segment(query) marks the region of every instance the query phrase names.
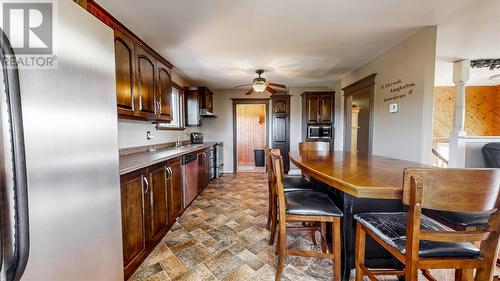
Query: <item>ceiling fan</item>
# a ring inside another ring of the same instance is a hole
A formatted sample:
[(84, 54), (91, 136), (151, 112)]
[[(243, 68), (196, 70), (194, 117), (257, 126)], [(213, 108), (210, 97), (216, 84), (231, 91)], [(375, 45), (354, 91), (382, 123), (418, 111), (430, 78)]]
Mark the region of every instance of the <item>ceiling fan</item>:
[(254, 71), (258, 74), (258, 77), (254, 78), (252, 83), (245, 84), (236, 86), (234, 88), (246, 87), (251, 85), (252, 87), (244, 94), (247, 95), (251, 95), (254, 91), (258, 93), (261, 93), (265, 91), (269, 92), (271, 94), (276, 94), (277, 92), (276, 90), (271, 87), (274, 87), (286, 89), (285, 85), (269, 82), (267, 82), (265, 78), (261, 77), (261, 75), (266, 71), (262, 69), (258, 69)]

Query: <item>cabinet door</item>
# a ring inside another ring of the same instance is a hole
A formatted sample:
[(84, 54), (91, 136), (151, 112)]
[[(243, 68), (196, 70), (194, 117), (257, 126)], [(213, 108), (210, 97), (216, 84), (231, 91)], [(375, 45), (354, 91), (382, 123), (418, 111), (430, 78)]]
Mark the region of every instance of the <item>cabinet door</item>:
[(167, 201), (168, 203), (167, 180), (167, 168), (164, 164), (151, 169), (149, 176), (150, 180), (149, 193), (150, 206), (151, 205), (149, 218), (150, 220), (150, 231), (151, 243), (154, 243), (163, 237), (166, 231), (168, 224), (168, 208)]
[(306, 122), (318, 122), (318, 106), (319, 102), (318, 100), (318, 96), (314, 96), (310, 95), (306, 97)]
[(207, 163), (206, 154), (203, 152), (199, 153), (198, 154), (198, 193), (202, 193), (200, 192), (204, 189), (206, 182), (206, 178), (205, 180), (207, 168), (206, 170)]
[(117, 104), (118, 108), (123, 110), (133, 112), (135, 104), (134, 103), (135, 98), (134, 94), (135, 90), (135, 82), (134, 75), (135, 71), (134, 48), (133, 42), (127, 37), (116, 30), (115, 35), (115, 60), (116, 82), (116, 90)]
[(332, 96), (328, 95), (324, 95), (319, 98), (319, 121), (322, 122), (332, 122), (332, 108), (333, 102), (332, 104), (333, 99)]
[(147, 253), (148, 242), (147, 227), (147, 215), (148, 203), (146, 198), (147, 182), (145, 169), (121, 177), (121, 200), (122, 222), (123, 256), (126, 276), (130, 276), (132, 272), (139, 264)]
[(156, 106), (155, 93), (155, 85), (156, 81), (155, 76), (155, 60), (148, 54), (143, 50), (136, 46), (137, 67), (138, 95), (139, 102), (139, 106), (138, 110), (145, 113), (155, 113)]
[(180, 160), (177, 160), (170, 163), (170, 169), (171, 171), (170, 178), (168, 181), (168, 196), (169, 200), (168, 203), (168, 207), (169, 223), (171, 224), (179, 217), (183, 210), (183, 198), (181, 182), (181, 167)]
[(286, 100), (278, 99), (274, 99), (272, 105), (272, 111), (274, 115), (278, 115), (278, 116), (287, 114), (287, 104)]
[(162, 64), (158, 63), (158, 93), (157, 97), (158, 113), (160, 120), (169, 121), (171, 120), (172, 113), (171, 102), (171, 97), (172, 91), (170, 71), (167, 67)]

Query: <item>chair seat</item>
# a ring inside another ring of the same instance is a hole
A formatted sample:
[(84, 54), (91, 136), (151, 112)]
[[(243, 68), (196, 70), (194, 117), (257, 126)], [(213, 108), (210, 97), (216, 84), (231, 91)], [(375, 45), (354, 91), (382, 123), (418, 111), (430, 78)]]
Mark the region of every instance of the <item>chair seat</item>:
[[(382, 240), (405, 255), (406, 249), (406, 230), (408, 213), (404, 212), (396, 212), (394, 213), (367, 213), (355, 215), (355, 219), (376, 235)], [(441, 257), (455, 257), (474, 258), (479, 255), (479, 249), (470, 243), (458, 243), (438, 242), (421, 240), (419, 246), (419, 256), (424, 258)], [(447, 231), (451, 231), (451, 229), (444, 225), (422, 214), (421, 219), (421, 230)]]
[(329, 196), (323, 193), (316, 191), (311, 190), (309, 191), (299, 191), (289, 192), (285, 193), (286, 205), (286, 213), (292, 215), (315, 216), (337, 216), (339, 217), (343, 215), (339, 208), (336, 206)]
[(489, 217), (491, 214), (490, 212), (482, 213), (465, 213), (453, 212), (430, 210), (423, 211), (429, 216), (446, 224), (447, 225), (452, 226), (456, 229), (464, 229), (468, 227), (476, 227), (484, 225), (487, 225)]
[(301, 176), (287, 176), (282, 179), (284, 190), (286, 192), (294, 191), (298, 191), (311, 190), (312, 187), (310, 183)]

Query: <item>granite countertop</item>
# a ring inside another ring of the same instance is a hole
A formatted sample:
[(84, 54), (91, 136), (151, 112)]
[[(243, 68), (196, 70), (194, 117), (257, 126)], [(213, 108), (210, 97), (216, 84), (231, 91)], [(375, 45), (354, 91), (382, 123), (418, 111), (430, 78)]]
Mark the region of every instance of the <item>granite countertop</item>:
[(119, 165), (120, 175), (132, 172), (152, 165), (158, 163), (172, 159), (191, 153), (208, 148), (216, 144), (223, 143), (216, 141), (207, 141), (202, 144), (197, 144), (185, 145), (181, 147), (173, 147), (158, 149), (152, 152), (148, 151), (136, 153), (125, 155), (119, 156)]

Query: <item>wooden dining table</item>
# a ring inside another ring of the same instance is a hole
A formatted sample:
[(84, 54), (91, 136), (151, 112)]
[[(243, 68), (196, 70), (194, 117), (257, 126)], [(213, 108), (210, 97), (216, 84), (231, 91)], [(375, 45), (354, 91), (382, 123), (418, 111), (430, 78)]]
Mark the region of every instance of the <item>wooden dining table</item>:
[[(342, 280), (349, 280), (351, 270), (354, 268), (355, 238), (355, 224), (354, 215), (358, 213), (375, 212), (388, 212), (401, 211), (405, 209), (401, 201), (402, 195), (403, 172), (406, 167), (429, 167), (419, 163), (386, 157), (341, 151), (327, 152), (310, 151), (308, 152), (293, 152), (289, 154), (291, 162), (299, 168), (306, 175), (312, 178), (312, 181), (318, 183), (317, 186), (330, 193), (336, 205), (343, 211), (342, 226)], [(367, 241), (366, 258), (366, 265), (376, 267), (396, 267), (401, 266), (395, 259), (382, 248), (372, 241)]]

